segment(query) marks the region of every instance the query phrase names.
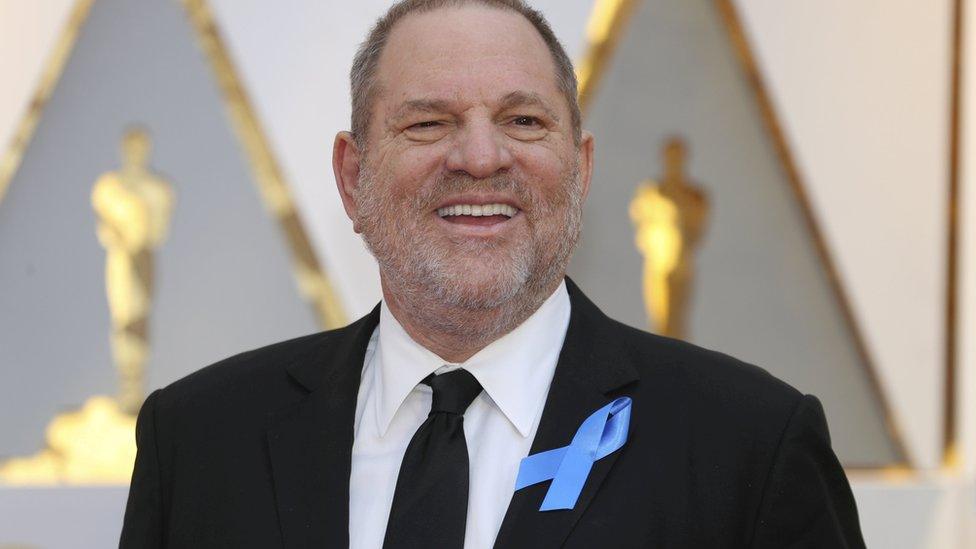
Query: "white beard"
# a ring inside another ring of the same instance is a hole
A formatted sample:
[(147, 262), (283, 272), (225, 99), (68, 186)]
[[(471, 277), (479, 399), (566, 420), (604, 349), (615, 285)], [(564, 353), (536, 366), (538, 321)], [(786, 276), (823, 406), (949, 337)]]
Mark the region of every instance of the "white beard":
[[(564, 193), (554, 198), (531, 193), (527, 186), (506, 175), (479, 181), (461, 175), (443, 178), (413, 198), (399, 201), (363, 164), (356, 198), (359, 207), (358, 221), (364, 240), (379, 264), (384, 286), (413, 318), (432, 329), (449, 334), (494, 338), (508, 332), (535, 310), (564, 275), (581, 230), (582, 193), (578, 165), (570, 172)], [(512, 194), (524, 205), (531, 234), (517, 242), (510, 242), (511, 237), (499, 237), (493, 241), (453, 240), (431, 230), (424, 219), (446, 197), (477, 188)]]

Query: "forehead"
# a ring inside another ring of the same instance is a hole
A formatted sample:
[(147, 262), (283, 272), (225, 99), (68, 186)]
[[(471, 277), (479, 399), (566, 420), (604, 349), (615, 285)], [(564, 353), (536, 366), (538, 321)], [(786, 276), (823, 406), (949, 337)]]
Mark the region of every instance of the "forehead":
[(475, 5), (442, 8), (406, 16), (394, 27), (381, 56), (376, 76), (382, 92), (377, 99), (389, 109), (405, 100), (436, 97), (461, 101), (497, 100), (514, 91), (530, 93), (555, 101), (559, 95), (553, 59), (542, 37), (529, 21), (514, 11)]

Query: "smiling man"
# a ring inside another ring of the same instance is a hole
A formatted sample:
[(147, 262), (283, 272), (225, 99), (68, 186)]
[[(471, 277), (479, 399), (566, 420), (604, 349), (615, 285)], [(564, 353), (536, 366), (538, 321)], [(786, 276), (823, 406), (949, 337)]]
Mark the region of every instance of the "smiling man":
[(755, 367), (724, 355), (635, 330), (609, 319), (564, 275), (581, 230), (582, 205), (590, 187), (594, 137), (581, 130), (572, 65), (542, 17), (518, 0), (406, 0), (393, 6), (376, 24), (354, 60), (352, 72), (352, 131), (337, 135), (332, 156), (337, 184), (346, 212), (378, 261), (384, 299), (372, 313), (345, 328), (299, 338), (231, 357), (151, 394), (140, 412), (137, 433), (139, 449), (121, 540), (122, 547), (347, 547), (363, 548), (608, 547), (862, 547), (857, 514), (846, 478), (832, 451), (821, 405)]

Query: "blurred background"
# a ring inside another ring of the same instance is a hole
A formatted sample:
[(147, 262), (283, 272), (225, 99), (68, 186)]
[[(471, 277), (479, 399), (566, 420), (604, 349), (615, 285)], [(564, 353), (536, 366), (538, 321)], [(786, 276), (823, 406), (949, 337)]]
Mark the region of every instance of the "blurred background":
[[(773, 0), (535, 0), (577, 65), (585, 126), (596, 136), (596, 164), (581, 244), (569, 273), (607, 313), (629, 324), (725, 352), (763, 367), (824, 403), (836, 451), (852, 482), (868, 547), (894, 548), (976, 548), (976, 80), (976, 9), (966, 0), (785, 2)], [(116, 546), (134, 453), (134, 414), (148, 392), (233, 353), (353, 321), (370, 310), (380, 297), (375, 263), (351, 228), (336, 194), (331, 166), (332, 136), (349, 125), (348, 73), (354, 50), (391, 1), (248, 0), (0, 0), (0, 547), (64, 548)]]

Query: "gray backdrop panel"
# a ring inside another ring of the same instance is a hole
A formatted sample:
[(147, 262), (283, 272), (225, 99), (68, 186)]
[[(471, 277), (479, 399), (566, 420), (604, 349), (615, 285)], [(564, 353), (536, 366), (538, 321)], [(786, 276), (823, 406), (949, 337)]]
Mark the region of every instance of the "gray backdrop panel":
[(168, 239), (157, 252), (155, 309), (151, 317), (150, 388), (159, 387), (220, 358), (268, 343), (318, 330), (311, 307), (299, 297), (283, 235), (262, 204), (244, 156), (227, 118), (213, 77), (179, 2), (100, 0), (96, 2), (0, 210), (0, 456), (27, 455), (42, 447), (44, 426), (58, 413), (77, 406), (92, 394), (116, 394), (116, 373), (110, 358), (108, 311), (104, 285), (105, 252), (97, 242), (89, 192), (98, 176), (119, 166), (118, 145), (125, 126), (136, 121), (149, 127), (154, 142), (153, 167), (174, 185), (177, 197)]
[(597, 136), (594, 178), (586, 209), (582, 243), (571, 267), (571, 275), (610, 315), (644, 330), (649, 325), (642, 300), (642, 258), (634, 244), (634, 230), (627, 212), (638, 182), (661, 174), (659, 148), (668, 135), (682, 135), (690, 147), (689, 172), (708, 192), (713, 206), (709, 225), (697, 255), (698, 273), (691, 305), (690, 340), (763, 367), (803, 391), (817, 395), (824, 403), (837, 453), (848, 465), (878, 465), (892, 462), (898, 455), (884, 428), (882, 408), (870, 386), (866, 366), (861, 363), (811, 236), (804, 224), (802, 212), (764, 125), (754, 96), (714, 3), (706, 0), (647, 0), (640, 4), (599, 87), (585, 124)]

